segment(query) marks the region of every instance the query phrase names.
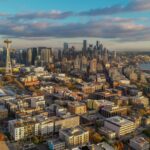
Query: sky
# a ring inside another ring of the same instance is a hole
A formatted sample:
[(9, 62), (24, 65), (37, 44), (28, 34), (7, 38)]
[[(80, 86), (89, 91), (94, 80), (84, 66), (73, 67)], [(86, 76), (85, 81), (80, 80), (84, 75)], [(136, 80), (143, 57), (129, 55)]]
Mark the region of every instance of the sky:
[(150, 50), (150, 0), (0, 0), (0, 47), (4, 46), (3, 42), (7, 37), (13, 41), (12, 46), (14, 48), (23, 48), (39, 46), (58, 47), (62, 47), (64, 42), (75, 43), (82, 43), (83, 39), (87, 39), (89, 44), (95, 43), (97, 39), (102, 42), (108, 49), (113, 50), (132, 50), (144, 51)]

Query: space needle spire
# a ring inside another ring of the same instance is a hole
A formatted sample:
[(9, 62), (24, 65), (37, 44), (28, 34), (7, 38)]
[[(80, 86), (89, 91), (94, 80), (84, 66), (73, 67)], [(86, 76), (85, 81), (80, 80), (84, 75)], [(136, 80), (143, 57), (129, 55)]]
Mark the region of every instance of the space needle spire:
[(12, 68), (11, 64), (10, 51), (10, 44), (13, 42), (11, 41), (7, 39), (7, 40), (4, 41), (4, 42), (6, 45), (6, 49), (7, 53), (6, 58), (6, 65), (5, 74), (8, 75), (12, 75)]

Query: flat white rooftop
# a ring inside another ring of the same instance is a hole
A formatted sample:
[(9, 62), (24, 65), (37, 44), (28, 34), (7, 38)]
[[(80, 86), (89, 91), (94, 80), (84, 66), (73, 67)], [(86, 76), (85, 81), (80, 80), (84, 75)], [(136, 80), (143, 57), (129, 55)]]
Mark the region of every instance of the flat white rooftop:
[(122, 126), (127, 125), (133, 123), (132, 121), (126, 119), (119, 116), (113, 116), (115, 117), (111, 117), (105, 120), (107, 121), (118, 126)]

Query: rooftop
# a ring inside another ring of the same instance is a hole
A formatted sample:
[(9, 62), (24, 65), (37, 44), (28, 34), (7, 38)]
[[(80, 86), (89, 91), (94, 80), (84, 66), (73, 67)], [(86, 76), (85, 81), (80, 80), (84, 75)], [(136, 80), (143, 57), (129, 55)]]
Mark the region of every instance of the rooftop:
[(131, 121), (126, 119), (119, 116), (113, 116), (115, 117), (111, 117), (105, 120), (109, 122), (110, 122), (118, 126), (121, 126), (126, 125), (134, 122)]
[(0, 111), (8, 111), (5, 107), (4, 105), (0, 105)]
[(70, 136), (74, 136), (75, 135), (76, 136), (84, 133), (85, 132), (87, 131), (83, 129), (85, 128), (80, 127), (82, 126), (78, 126), (74, 128), (64, 129), (62, 132)]
[(84, 106), (85, 104), (86, 103), (75, 102), (77, 101), (73, 102), (69, 102), (69, 105), (76, 106)]
[(5, 96), (6, 94), (3, 89), (0, 89), (0, 96)]
[(130, 140), (137, 144), (140, 144), (141, 146), (148, 143), (148, 142), (145, 138), (141, 137), (136, 137)]

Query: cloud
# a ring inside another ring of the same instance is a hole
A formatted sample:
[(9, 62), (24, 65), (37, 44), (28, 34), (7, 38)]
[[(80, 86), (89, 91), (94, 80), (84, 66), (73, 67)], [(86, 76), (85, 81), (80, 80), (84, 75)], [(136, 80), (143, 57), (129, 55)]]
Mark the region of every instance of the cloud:
[(105, 19), (91, 21), (83, 23), (72, 23), (60, 24), (53, 22), (48, 23), (50, 22), (24, 23), (20, 22), (16, 23), (12, 22), (8, 22), (1, 21), (0, 24), (0, 31), (1, 35), (6, 36), (18, 37), (25, 38), (41, 38), (48, 37), (64, 38), (91, 37), (111, 39), (118, 39), (122, 41), (125, 41), (150, 40), (150, 27), (135, 23), (134, 20), (130, 19), (116, 18), (107, 18)]
[(119, 4), (110, 6), (108, 7), (93, 9), (80, 12), (67, 11), (53, 10), (49, 11), (35, 12), (28, 12), (12, 14), (1, 13), (0, 11), (0, 17), (4, 17), (9, 20), (16, 21), (30, 21), (34, 20), (49, 19), (57, 20), (65, 19), (69, 17), (74, 17), (91, 16), (108, 15), (116, 14), (121, 13), (135, 12), (146, 11), (150, 11), (150, 1), (148, 0), (130, 0), (128, 4), (127, 5), (123, 5)]
[(16, 14), (12, 16), (8, 17), (8, 19), (15, 20), (25, 20), (40, 19), (64, 19), (69, 17), (73, 15), (73, 12), (69, 11), (64, 12), (57, 10), (51, 10), (53, 11), (45, 12), (38, 12), (22, 13)]
[(7, 15), (9, 14), (5, 13), (0, 12), (0, 17), (4, 17), (9, 16)]
[(80, 16), (93, 16), (104, 15), (108, 15), (120, 13), (130, 12), (145, 11), (150, 11), (150, 1), (148, 0), (130, 0), (130, 2), (126, 5), (125, 6), (121, 5), (115, 5), (108, 7), (101, 8), (88, 10), (89, 11), (84, 11), (79, 13)]
[(13, 15), (9, 14), (0, 13), (0, 31), (1, 35), (5, 36), (9, 36), (21, 38), (38, 38), (53, 37), (64, 38), (91, 37), (111, 39), (116, 39), (122, 41), (131, 41), (150, 40), (150, 26), (147, 24), (143, 25), (138, 22), (147, 21), (147, 18), (143, 18), (133, 19), (129, 18), (111, 17), (105, 16), (100, 20), (96, 20), (97, 17), (92, 19), (94, 21), (88, 21), (83, 23), (79, 22), (75, 23), (63, 23), (60, 21), (56, 21), (56, 19), (64, 19), (73, 16), (92, 16), (112, 14), (123, 12), (132, 12), (150, 10), (150, 0), (131, 0), (128, 4), (124, 6), (120, 5), (116, 5), (108, 7), (86, 11), (84, 12), (76, 13), (72, 11), (67, 11), (63, 12), (58, 10), (54, 10), (46, 12), (40, 12), (18, 13)]

